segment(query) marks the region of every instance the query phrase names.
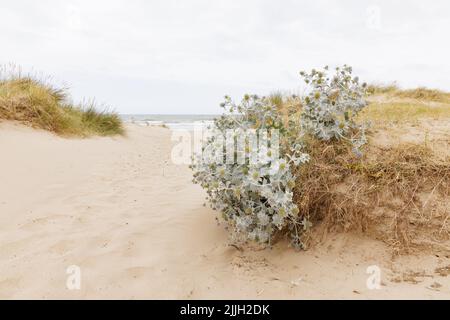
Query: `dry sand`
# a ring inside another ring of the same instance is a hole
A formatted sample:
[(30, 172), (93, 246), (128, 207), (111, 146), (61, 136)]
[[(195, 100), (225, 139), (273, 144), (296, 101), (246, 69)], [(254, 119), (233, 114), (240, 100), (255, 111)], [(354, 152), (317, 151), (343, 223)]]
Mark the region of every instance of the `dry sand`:
[[(297, 252), (281, 242), (269, 251), (246, 248), (242, 252), (229, 245), (226, 232), (216, 224), (213, 211), (203, 205), (205, 195), (201, 188), (191, 183), (191, 174), (187, 166), (174, 166), (170, 159), (171, 143), (169, 129), (129, 125), (127, 138), (64, 139), (51, 134), (8, 122), (1, 122), (0, 129), (0, 298), (83, 299), (118, 298), (122, 299), (163, 298), (213, 299), (224, 298), (288, 299), (339, 299), (450, 298), (450, 278), (444, 277), (450, 261), (448, 256), (424, 255), (393, 257), (384, 243), (352, 233), (329, 235), (325, 242), (305, 252)], [(81, 290), (68, 290), (66, 270), (71, 264), (81, 267)], [(367, 266), (376, 265), (381, 268), (381, 290), (367, 289)]]

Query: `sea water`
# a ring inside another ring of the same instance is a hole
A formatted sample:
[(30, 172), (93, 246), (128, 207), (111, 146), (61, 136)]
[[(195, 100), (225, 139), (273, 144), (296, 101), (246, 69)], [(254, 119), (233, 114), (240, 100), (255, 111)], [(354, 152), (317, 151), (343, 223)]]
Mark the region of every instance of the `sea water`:
[(145, 114), (122, 114), (120, 116), (124, 122), (134, 123), (139, 125), (146, 126), (166, 126), (173, 130), (194, 130), (194, 128), (205, 127), (213, 122), (213, 120), (219, 115), (186, 115), (182, 114), (176, 115)]

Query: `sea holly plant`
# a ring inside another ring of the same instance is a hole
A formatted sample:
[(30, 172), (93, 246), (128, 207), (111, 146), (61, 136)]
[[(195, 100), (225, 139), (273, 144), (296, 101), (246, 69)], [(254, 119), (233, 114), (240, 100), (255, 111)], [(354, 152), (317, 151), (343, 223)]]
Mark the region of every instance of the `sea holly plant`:
[(299, 210), (293, 200), (293, 190), (295, 186), (295, 177), (291, 168), (297, 167), (308, 161), (309, 156), (302, 152), (298, 135), (288, 136), (281, 117), (276, 107), (267, 98), (254, 95), (246, 95), (238, 105), (227, 96), (221, 106), (225, 109), (225, 113), (212, 124), (208, 137), (203, 143), (202, 152), (194, 156), (192, 166), (194, 173), (194, 182), (199, 184), (206, 190), (211, 207), (220, 212), (223, 219), (231, 230), (234, 240), (251, 240), (265, 244), (270, 244), (273, 236), (276, 232), (287, 228), (298, 220)]
[(354, 121), (356, 116), (367, 104), (365, 99), (367, 86), (366, 83), (360, 83), (359, 78), (352, 75), (352, 67), (345, 65), (342, 67), (336, 67), (334, 75), (330, 75), (328, 66), (321, 70), (312, 70), (309, 74), (303, 71), (299, 73), (303, 78), (309, 89), (307, 94), (302, 100), (303, 109), (302, 112), (302, 126), (304, 131), (312, 134), (319, 139), (327, 141), (334, 140), (345, 140), (349, 141), (353, 144), (355, 153), (360, 154), (359, 148), (366, 143), (365, 128), (365, 124), (358, 124)]
[[(301, 240), (303, 232), (311, 227), (311, 223), (294, 202), (294, 195), (296, 184), (302, 181), (299, 168), (309, 161), (309, 156), (305, 151), (304, 142), (307, 135), (323, 141), (351, 142), (355, 153), (360, 154), (360, 147), (366, 142), (365, 133), (365, 125), (357, 124), (354, 117), (366, 106), (365, 96), (366, 84), (360, 84), (358, 78), (352, 76), (352, 68), (345, 65), (341, 68), (337, 68), (334, 77), (328, 76), (328, 66), (322, 71), (313, 70), (309, 73), (300, 72), (309, 88), (307, 95), (301, 98), (301, 104), (289, 104), (283, 111), (283, 97), (272, 98), (246, 94), (240, 103), (233, 102), (228, 96), (220, 106), (225, 109), (223, 115), (216, 119), (208, 131), (208, 135), (202, 142), (201, 152), (196, 153), (192, 158), (193, 180), (207, 191), (207, 199), (213, 209), (219, 211), (235, 240), (251, 240), (264, 244), (270, 244), (277, 233), (289, 234), (294, 245), (299, 248), (304, 247)], [(296, 194), (296, 199), (301, 199), (302, 194)]]

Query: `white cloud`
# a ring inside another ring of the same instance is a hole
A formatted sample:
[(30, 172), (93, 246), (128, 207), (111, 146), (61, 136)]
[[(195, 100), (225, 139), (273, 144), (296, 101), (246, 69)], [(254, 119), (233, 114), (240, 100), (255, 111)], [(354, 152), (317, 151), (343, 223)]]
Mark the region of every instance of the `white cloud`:
[(297, 90), (300, 82), (297, 72), (301, 69), (347, 63), (353, 65), (361, 77), (371, 81), (398, 82), (405, 86), (425, 85), (450, 90), (450, 47), (447, 40), (450, 27), (448, 1), (423, 2), (419, 1), (372, 1), (364, 3), (356, 0), (331, 1), (257, 1), (218, 0), (162, 1), (68, 1), (47, 0), (43, 1), (11, 1), (1, 7), (0, 34), (2, 38), (1, 63), (14, 62), (24, 67), (43, 71), (70, 83), (76, 99), (93, 96), (125, 113), (214, 113), (219, 111), (217, 106), (224, 94), (240, 95), (246, 92), (266, 93), (274, 89)]

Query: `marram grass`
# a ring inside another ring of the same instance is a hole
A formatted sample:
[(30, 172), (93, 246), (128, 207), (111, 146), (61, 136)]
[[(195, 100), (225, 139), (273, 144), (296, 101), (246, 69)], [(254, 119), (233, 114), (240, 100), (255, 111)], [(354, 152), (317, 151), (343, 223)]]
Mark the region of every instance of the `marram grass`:
[(370, 95), (385, 95), (389, 97), (404, 99), (412, 99), (420, 101), (437, 102), (446, 103), (450, 103), (450, 93), (435, 89), (431, 89), (423, 87), (420, 87), (412, 89), (400, 89), (395, 83), (388, 85), (369, 85), (367, 90)]
[(70, 102), (69, 96), (67, 90), (63, 88), (57, 88), (41, 80), (28, 76), (23, 76), (19, 74), (5, 77), (0, 77), (0, 119), (19, 121), (31, 126), (51, 131), (59, 135), (66, 136), (87, 136), (98, 135), (102, 136), (123, 134), (124, 130), (122, 122), (118, 115), (112, 112), (106, 110), (102, 111), (98, 111), (94, 103), (90, 103), (86, 105), (75, 105)]
[(414, 103), (406, 102), (372, 102), (359, 116), (360, 119), (379, 121), (385, 121), (406, 122), (421, 119), (450, 119), (450, 105), (444, 103), (433, 105), (426, 102), (418, 102)]

